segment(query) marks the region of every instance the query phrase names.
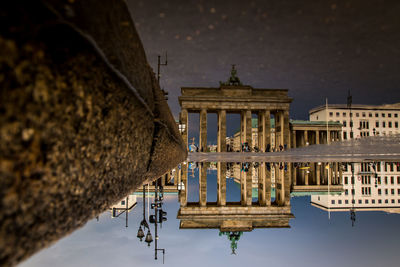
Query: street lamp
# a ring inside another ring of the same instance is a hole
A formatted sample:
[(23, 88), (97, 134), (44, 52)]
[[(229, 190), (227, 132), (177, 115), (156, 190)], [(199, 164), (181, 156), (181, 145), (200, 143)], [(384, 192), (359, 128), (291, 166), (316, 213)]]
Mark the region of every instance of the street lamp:
[(150, 230), (148, 230), (145, 240), (145, 241), (148, 245), (150, 248), (150, 244), (153, 240), (152, 236), (150, 232)]
[(183, 182), (181, 181), (180, 181), (177, 186), (178, 191), (180, 191), (185, 190), (185, 186)]
[(144, 236), (144, 232), (141, 226), (142, 225), (140, 225), (137, 235), (137, 236), (140, 240), (141, 242)]
[(186, 126), (185, 124), (179, 123), (178, 128), (180, 133), (183, 134), (185, 132)]
[[(143, 218), (140, 224), (137, 234), (137, 238), (139, 238), (141, 242), (144, 236), (144, 231), (142, 230), (148, 228), (148, 231), (145, 240), (149, 247), (150, 245), (150, 244), (153, 240), (151, 235), (149, 226), (146, 220), (145, 213), (145, 185), (143, 185)], [(142, 225), (143, 227), (143, 229), (142, 229)]]

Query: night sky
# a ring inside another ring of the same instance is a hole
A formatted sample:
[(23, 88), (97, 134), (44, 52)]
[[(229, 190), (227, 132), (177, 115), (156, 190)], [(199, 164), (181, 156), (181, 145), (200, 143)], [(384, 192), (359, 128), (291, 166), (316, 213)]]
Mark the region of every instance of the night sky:
[(145, 48), (148, 60), (155, 71), (157, 66), (157, 55), (168, 51), (168, 66), (163, 68), (161, 86), (169, 92), (169, 104), (176, 118), (180, 109), (177, 99), (182, 86), (193, 86), (218, 87), (218, 82), (227, 80), (232, 63), (237, 65), (238, 75), (243, 83), (258, 88), (288, 88), (290, 96), (294, 98), (291, 110), (291, 118), (300, 119), (308, 119), (308, 110), (324, 103), (327, 96), (329, 103), (345, 103), (348, 89), (353, 93), (353, 103), (368, 104), (379, 104), (399, 102), (400, 97), (400, 1), (365, 0), (349, 1), (290, 1), (286, 0), (274, 1), (212, 1), (190, 0), (159, 1), (153, 0), (128, 0), (128, 4)]

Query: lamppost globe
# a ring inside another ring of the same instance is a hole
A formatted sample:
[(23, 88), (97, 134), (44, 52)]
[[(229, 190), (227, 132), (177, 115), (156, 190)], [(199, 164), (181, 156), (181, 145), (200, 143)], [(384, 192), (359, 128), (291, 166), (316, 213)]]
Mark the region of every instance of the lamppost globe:
[(185, 132), (186, 125), (184, 124), (179, 124), (179, 126), (178, 127), (181, 134)]
[(150, 230), (148, 230), (145, 240), (145, 241), (148, 245), (149, 247), (150, 245), (150, 244), (153, 240), (152, 236), (150, 232)]
[(141, 226), (140, 226), (138, 230), (137, 237), (138, 238), (139, 238), (141, 242), (144, 236), (144, 233)]
[(180, 191), (183, 190), (185, 190), (185, 186), (183, 182), (179, 182), (181, 183), (178, 183), (177, 189)]

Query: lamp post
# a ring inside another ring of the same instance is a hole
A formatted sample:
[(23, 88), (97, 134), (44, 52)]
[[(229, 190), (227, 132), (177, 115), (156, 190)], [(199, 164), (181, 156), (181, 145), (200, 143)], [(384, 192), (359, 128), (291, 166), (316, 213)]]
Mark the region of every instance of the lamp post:
[[(162, 224), (162, 222), (167, 220), (166, 216), (167, 214), (166, 212), (162, 210), (163, 191), (163, 187), (158, 185), (158, 181), (159, 179), (156, 180), (155, 189), (155, 202), (151, 204), (151, 208), (155, 210), (155, 215), (151, 215), (150, 218), (150, 223), (154, 223), (155, 227), (155, 260), (157, 260), (157, 252), (162, 250), (163, 254), (163, 262), (164, 264), (165, 250), (166, 249), (159, 249), (158, 246), (158, 238), (159, 240), (158, 233), (158, 223)], [(160, 195), (158, 192), (158, 187), (160, 187)]]
[[(166, 66), (168, 65), (167, 58), (167, 53), (166, 51), (165, 58), (165, 62), (163, 63), (161, 63), (161, 57), (162, 56), (158, 55), (158, 63), (157, 76), (157, 80), (160, 87), (160, 66)], [(163, 89), (162, 88), (163, 95), (164, 93), (165, 100), (168, 100), (168, 92)]]
[[(177, 189), (179, 192), (183, 190), (185, 190), (185, 185), (182, 181), (181, 179), (181, 175), (178, 175), (179, 180), (178, 181), (177, 185)], [(180, 170), (178, 170), (181, 174), (182, 170), (181, 165), (179, 163), (178, 169)]]
[[(150, 243), (153, 241), (149, 226), (146, 220), (145, 213), (145, 185), (143, 185), (143, 218), (141, 222), (138, 231), (137, 236), (141, 242), (144, 236), (144, 231), (147, 227), (148, 230), (146, 236), (145, 241), (150, 247)], [(143, 225), (143, 228), (142, 230), (142, 228)]]
[[(125, 206), (124, 208), (114, 207), (112, 209), (112, 217), (114, 217), (116, 218), (120, 216), (124, 213), (125, 213), (125, 219), (126, 223), (125, 226), (128, 227), (128, 211), (133, 207), (137, 205), (136, 204), (135, 202), (132, 207), (130, 207), (129, 206), (129, 196), (127, 196), (125, 200)], [(98, 216), (97, 219), (98, 220), (99, 220)]]
[(350, 129), (351, 127), (350, 133), (350, 137), (352, 140), (353, 136), (353, 127), (352, 112), (351, 108), (352, 102), (352, 97), (350, 93), (350, 89), (348, 92), (347, 103), (347, 108), (351, 109), (350, 110), (350, 115), (349, 113), (350, 119)]
[(355, 202), (354, 195), (355, 192), (354, 191), (355, 182), (354, 173), (354, 163), (350, 163), (351, 165), (351, 169), (352, 177), (351, 175), (352, 189), (352, 193), (351, 191), (352, 197), (352, 208), (350, 210), (350, 218), (352, 222), (352, 227), (354, 227), (356, 219), (356, 215), (354, 207)]
[(181, 123), (180, 121), (178, 127), (180, 133), (183, 134), (185, 132), (186, 126), (186, 125)]

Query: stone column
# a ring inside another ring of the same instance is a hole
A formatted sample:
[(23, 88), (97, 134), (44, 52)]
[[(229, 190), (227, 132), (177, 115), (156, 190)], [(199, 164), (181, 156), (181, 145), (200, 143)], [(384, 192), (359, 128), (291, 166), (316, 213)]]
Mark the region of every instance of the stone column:
[(260, 164), (258, 168), (258, 201), (260, 206), (266, 206), (266, 190), (265, 192), (266, 186), (266, 178), (265, 174), (266, 170), (266, 165), (264, 162)]
[(205, 163), (202, 167), (200, 164), (199, 169), (199, 203), (201, 207), (202, 207), (206, 206), (207, 202), (207, 168)]
[(252, 204), (252, 181), (253, 167), (249, 167), (248, 172), (246, 174), (246, 206), (249, 206), (249, 208)]
[(220, 206), (225, 206), (226, 204), (226, 177), (227, 163), (223, 162), (218, 162), (217, 165), (217, 205)]
[(242, 111), (240, 115), (241, 116), (240, 133), (240, 149), (238, 150), (243, 151), (242, 146), (245, 141), (245, 136), (246, 122), (245, 118), (246, 116), (245, 112)]
[(310, 170), (309, 179), (309, 184), (314, 185), (316, 185), (317, 184), (316, 179), (316, 173), (317, 163), (313, 162), (315, 163), (310, 163), (310, 168), (311, 166)]
[(316, 137), (316, 144), (319, 144), (320, 143), (319, 136), (319, 130), (317, 130), (315, 131)]
[(308, 138), (308, 131), (306, 130), (304, 130), (304, 146), (307, 146)]
[[(264, 164), (265, 182), (265, 189), (264, 187), (265, 195), (265, 204), (268, 206), (272, 205), (271, 204), (271, 179), (272, 181), (271, 166), (268, 170), (267, 163)], [(270, 164), (269, 162), (268, 164)]]
[(318, 163), (316, 163), (316, 184), (319, 185), (320, 185), (321, 175), (321, 165), (318, 165)]
[(288, 110), (284, 110), (282, 114), (283, 116), (282, 125), (281, 129), (283, 138), (282, 139), (282, 145), (288, 149), (291, 147), (290, 143), (290, 139), (289, 116), (289, 112)]
[(182, 109), (180, 113), (180, 123), (185, 125), (185, 128), (183, 132), (182, 133), (182, 138), (186, 146), (186, 149), (188, 149), (188, 126), (189, 128), (188, 121), (188, 113), (187, 109)]
[(327, 164), (329, 168), (328, 169), (328, 184), (331, 185), (333, 184), (333, 169), (331, 165), (332, 164), (327, 163)]
[(245, 138), (245, 142), (248, 142), (249, 147), (251, 148), (253, 147), (252, 140), (252, 123), (251, 110), (246, 110), (246, 116), (245, 118), (246, 122), (245, 126), (246, 126), (245, 132), (246, 136)]
[(277, 141), (277, 146), (279, 149), (279, 145), (285, 146), (284, 145), (284, 126), (283, 111), (278, 111), (277, 113), (277, 117), (279, 117), (279, 130), (280, 134), (279, 139), (279, 144)]
[(296, 130), (292, 130), (292, 135), (291, 139), (292, 143), (292, 148), (296, 148), (297, 147), (296, 142)]
[(284, 179), (283, 180), (284, 200), (283, 198), (285, 207), (290, 205), (290, 172), (288, 167), (286, 172), (283, 170)]
[(275, 111), (274, 110), (273, 115), (275, 121), (274, 136), (274, 141), (275, 142), (271, 143), (271, 146), (275, 147), (276, 150), (279, 147), (280, 133), (279, 134), (280, 129), (280, 125), (278, 121), (279, 121), (279, 116), (277, 111)]
[(336, 161), (334, 164), (334, 170), (335, 184), (339, 184), (339, 177), (338, 172), (339, 172), (338, 168), (338, 164)]
[(224, 110), (219, 110), (218, 113), (218, 132), (217, 139), (218, 137), (217, 144), (217, 152), (226, 152), (226, 111)]
[(305, 185), (309, 185), (309, 175), (308, 170), (304, 170), (305, 181)]
[(323, 175), (324, 185), (326, 181), (326, 186), (329, 182), (330, 184), (331, 179), (328, 177), (330, 177), (329, 170), (329, 163), (322, 163), (324, 164), (323, 167)]
[(180, 206), (184, 208), (187, 204), (187, 193), (188, 189), (187, 174), (187, 164), (181, 163), (180, 178), (182, 180), (180, 180), (184, 185), (184, 190), (180, 190), (179, 193)]
[(282, 173), (282, 170), (279, 169), (279, 164), (281, 163), (279, 163), (275, 165), (275, 190), (276, 194), (275, 195), (275, 200), (277, 205), (282, 206), (284, 203), (284, 194), (283, 189), (284, 181)]
[(338, 131), (338, 137), (339, 135), (338, 140), (341, 141), (342, 139), (342, 132), (340, 131)]
[(298, 168), (295, 168), (293, 163), (293, 171), (292, 173), (293, 177), (292, 182), (294, 186), (297, 185), (297, 178)]
[(326, 144), (330, 144), (331, 142), (331, 132), (329, 129), (327, 132), (327, 137), (328, 135), (327, 141), (328, 143)]
[(264, 143), (265, 137), (265, 129), (264, 131), (265, 123), (265, 115), (264, 111), (259, 111), (258, 114), (258, 143), (257, 145), (259, 149), (261, 152), (265, 152), (265, 141)]
[(247, 188), (246, 183), (247, 179), (246, 178), (246, 172), (242, 171), (242, 169), (240, 166), (240, 184), (241, 200), (241, 204), (242, 206), (246, 206), (247, 202), (247, 198), (246, 189)]
[(200, 114), (200, 125), (199, 130), (200, 128), (199, 145), (199, 151), (206, 152), (207, 150), (207, 113), (206, 109), (201, 109)]
[(270, 110), (267, 110), (263, 113), (265, 114), (264, 116), (263, 135), (263, 151), (267, 151), (266, 150), (269, 145), (269, 152), (271, 152), (271, 117)]
[(343, 185), (343, 177), (342, 164), (339, 164), (339, 184), (342, 185)]

